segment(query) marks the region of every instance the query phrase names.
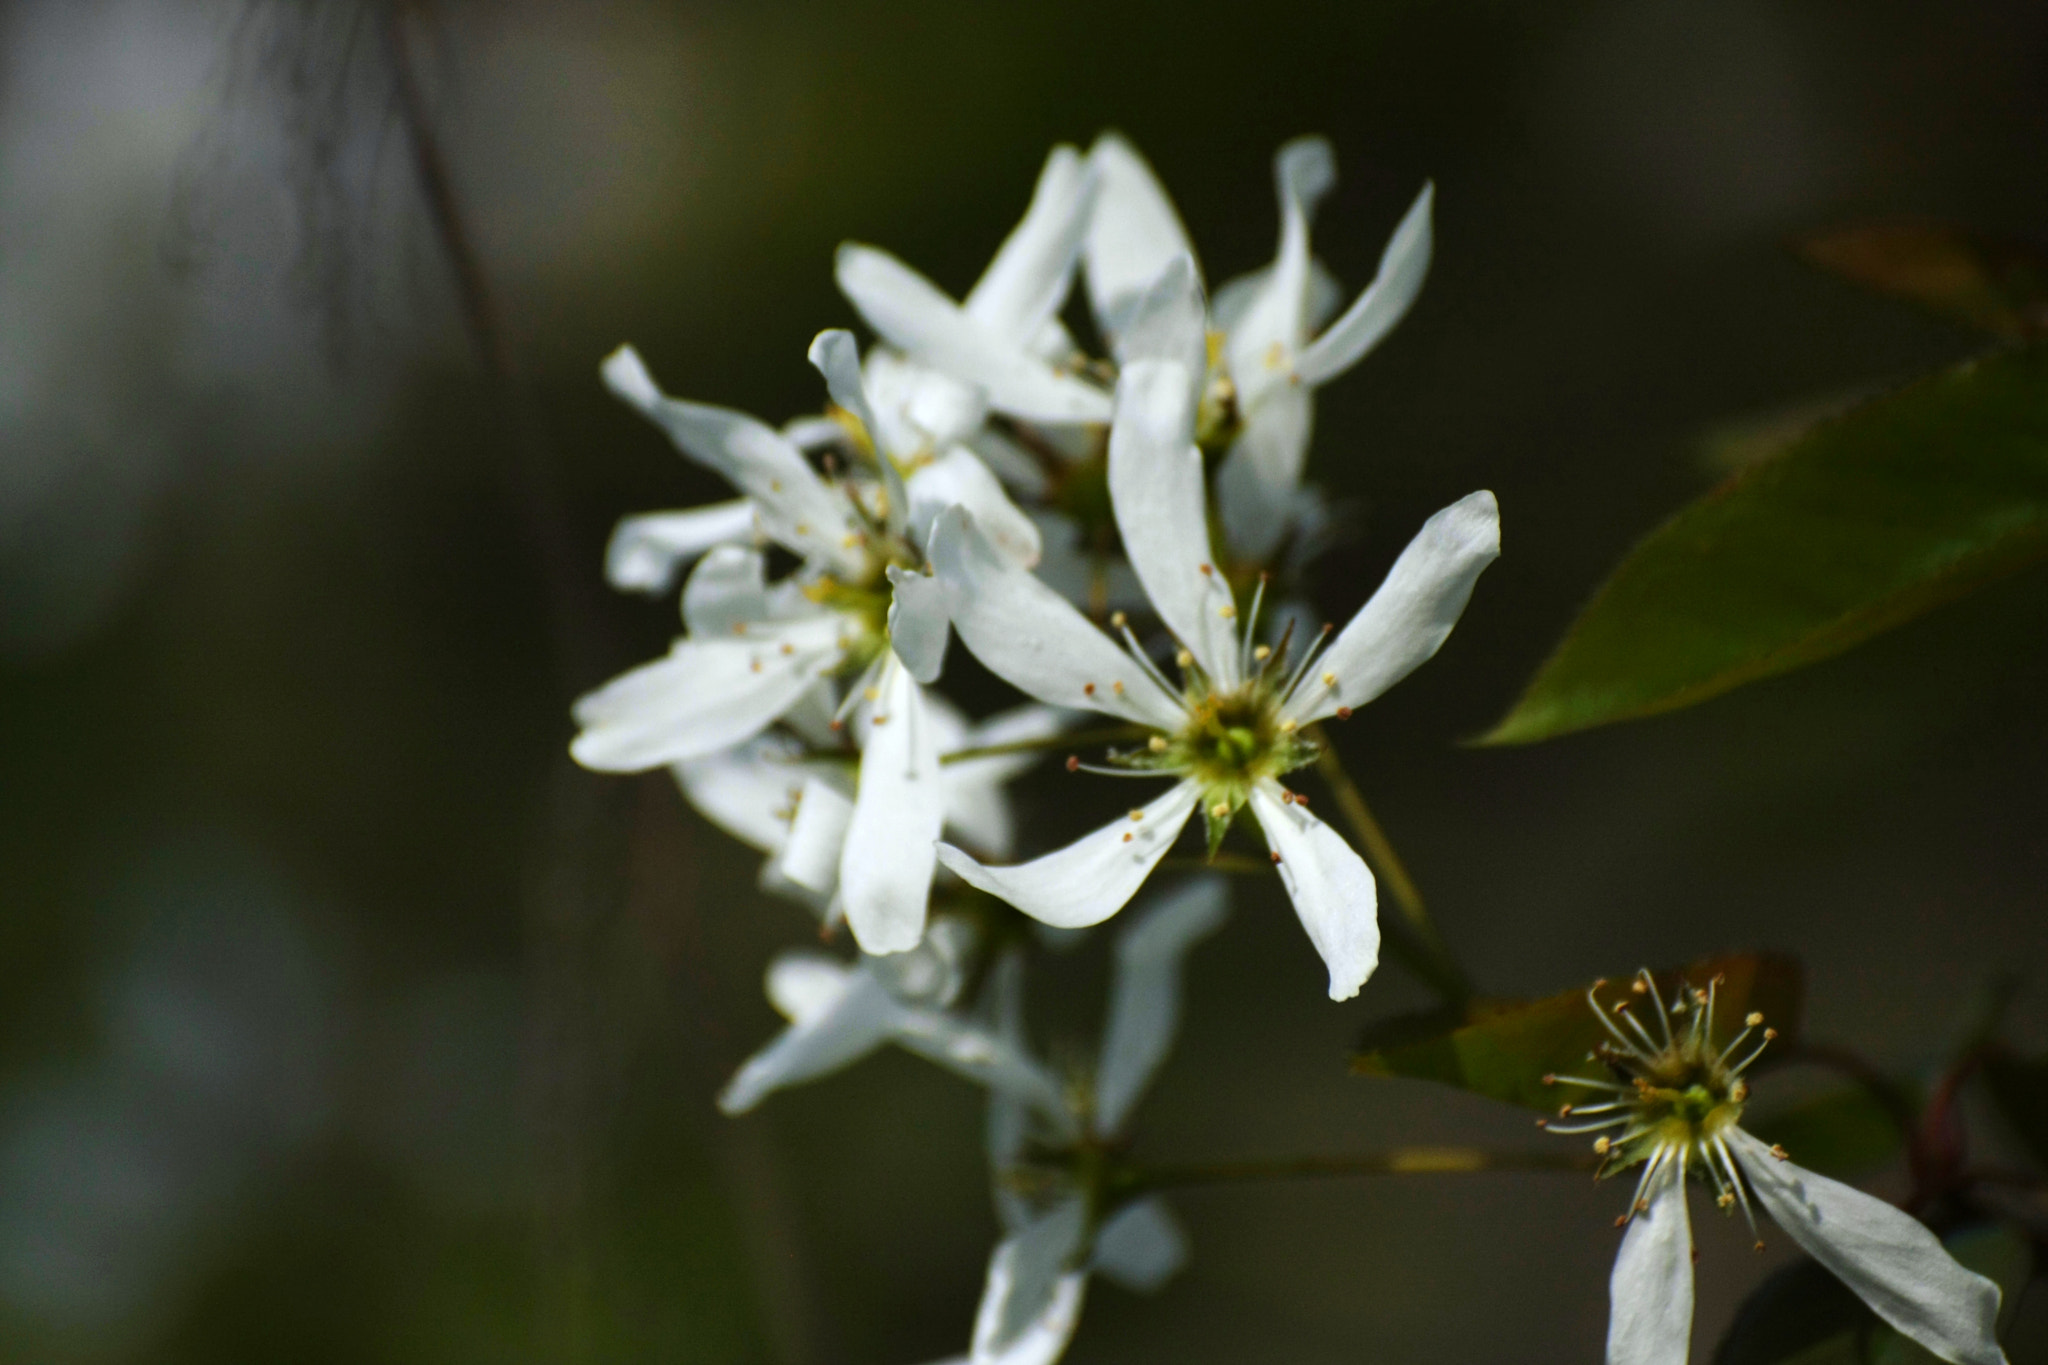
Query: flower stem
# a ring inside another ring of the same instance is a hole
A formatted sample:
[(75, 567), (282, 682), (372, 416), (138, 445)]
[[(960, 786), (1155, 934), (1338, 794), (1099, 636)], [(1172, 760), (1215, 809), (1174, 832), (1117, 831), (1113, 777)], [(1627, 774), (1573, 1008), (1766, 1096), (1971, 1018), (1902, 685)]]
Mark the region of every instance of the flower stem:
[(1410, 937), (1387, 942), (1388, 949), (1450, 1003), (1463, 1004), (1475, 994), (1472, 983), (1443, 940), (1414, 881), (1345, 768), (1327, 734), (1318, 725), (1311, 734), (1320, 748), (1315, 768), (1331, 790), (1339, 808), (1361, 844), (1363, 855), (1402, 913)]
[(940, 755), (940, 763), (945, 764), (1024, 753), (1061, 749), (1075, 749), (1144, 737), (1150, 731), (1136, 724), (1081, 731), (1067, 732), (1035, 738), (960, 749)]
[(1384, 1175), (1449, 1174), (1507, 1170), (1594, 1171), (1599, 1160), (1586, 1153), (1563, 1151), (1493, 1151), (1463, 1147), (1396, 1147), (1383, 1152), (1358, 1155), (1140, 1167), (1131, 1172), (1132, 1193), (1196, 1186), (1283, 1180)]

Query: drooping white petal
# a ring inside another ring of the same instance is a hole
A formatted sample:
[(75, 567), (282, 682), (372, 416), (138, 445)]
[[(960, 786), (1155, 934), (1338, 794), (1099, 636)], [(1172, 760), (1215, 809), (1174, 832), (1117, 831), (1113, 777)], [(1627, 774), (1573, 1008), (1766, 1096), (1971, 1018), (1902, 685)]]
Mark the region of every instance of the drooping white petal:
[(1034, 343), (1044, 325), (1054, 317), (1067, 297), (1094, 198), (1095, 175), (1075, 148), (1063, 145), (1053, 148), (1043, 168), (1025, 216), (1003, 244), (962, 305), (969, 316), (998, 335), (1024, 343)]
[[(862, 971), (841, 967), (838, 988), (834, 991), (813, 954), (790, 973), (787, 955), (770, 968), (770, 997), (795, 1020), (776, 1039), (744, 1063), (718, 1098), (719, 1108), (730, 1115), (748, 1111), (774, 1090), (816, 1078), (844, 1067), (877, 1049), (888, 1040), (899, 1006), (877, 980)], [(778, 968), (785, 975), (777, 982)]]
[(1181, 365), (1194, 380), (1189, 393), (1189, 423), (1192, 431), (1193, 412), (1208, 365), (1207, 310), (1192, 259), (1178, 255), (1139, 296), (1122, 339), (1121, 365), (1128, 366), (1140, 361), (1172, 361)]
[(1127, 1204), (1104, 1223), (1095, 1236), (1091, 1259), (1093, 1268), (1123, 1288), (1140, 1293), (1157, 1292), (1185, 1266), (1188, 1256), (1187, 1238), (1163, 1199), (1153, 1196)]
[(910, 535), (919, 544), (927, 543), (933, 522), (948, 506), (962, 506), (972, 513), (980, 530), (1003, 556), (1026, 570), (1037, 565), (1043, 548), (1038, 528), (1011, 500), (994, 474), (967, 448), (957, 444), (915, 470), (908, 481)]
[(977, 1310), (970, 1357), (975, 1365), (1051, 1365), (1065, 1349), (1077, 1324), (1086, 1282), (1086, 1272), (1070, 1268), (1086, 1232), (1086, 1202), (1076, 1196), (1061, 1202), (997, 1245), (989, 1263), (983, 1296)]
[(1606, 1354), (1607, 1365), (1686, 1365), (1693, 1317), (1692, 1249), (1682, 1154), (1660, 1151), (1641, 1195), (1648, 1208), (1632, 1215), (1610, 1278), (1610, 1320)]
[(1296, 356), (1307, 340), (1310, 270), (1309, 223), (1317, 203), (1335, 182), (1334, 156), (1327, 142), (1320, 138), (1300, 138), (1283, 145), (1275, 155), (1275, 181), (1283, 219), (1275, 262), (1260, 291), (1250, 302), (1227, 339), (1226, 352), (1241, 406), (1250, 413), (1274, 388), (1291, 384)]
[(879, 954), (905, 951), (916, 946), (924, 932), (929, 890), (944, 813), (944, 791), (933, 727), (926, 715), (922, 688), (899, 661), (885, 664), (863, 747), (859, 786), (840, 864), (839, 885), (848, 923), (863, 951)]
[[(1215, 328), (1227, 334), (1236, 329), (1249, 307), (1263, 292), (1270, 280), (1273, 265), (1268, 265), (1231, 279), (1216, 289), (1210, 304), (1211, 319)], [(1313, 333), (1335, 316), (1344, 303), (1343, 287), (1321, 260), (1312, 257), (1309, 270), (1307, 325)]]
[(576, 762), (598, 771), (631, 772), (701, 757), (752, 738), (796, 702), (817, 678), (834, 668), (844, 653), (845, 624), (834, 614), (752, 630), (744, 637), (678, 641), (668, 656), (623, 674), (576, 701), (573, 713), (582, 730), (570, 748)]
[[(1014, 843), (1014, 818), (1004, 786), (1043, 756), (1033, 751), (942, 764), (942, 773), (946, 787), (946, 829), (979, 856), (997, 858), (1011, 857)], [(1031, 703), (993, 716), (965, 731), (956, 747), (986, 747), (1050, 737), (1062, 728), (1062, 714), (1054, 708)]]
[(1286, 702), (1285, 713), (1302, 725), (1373, 700), (1439, 650), (1467, 604), (1479, 574), (1500, 554), (1498, 505), (1492, 493), (1482, 489), (1435, 513), (1401, 554), (1378, 590), (1337, 636)]
[(1193, 248), (1170, 200), (1153, 171), (1131, 144), (1116, 133), (1105, 133), (1093, 145), (1088, 156), (1098, 175), (1097, 196), (1084, 247), (1086, 283), (1097, 324), (1121, 356), (1117, 341), (1138, 298), (1176, 255), (1195, 259)]
[(1367, 354), (1401, 321), (1419, 293), (1431, 264), (1432, 242), (1433, 183), (1426, 184), (1397, 227), (1382, 254), (1374, 280), (1335, 323), (1302, 350), (1294, 369), (1302, 384), (1317, 386), (1343, 373)]
[(731, 836), (760, 851), (773, 854), (782, 849), (790, 834), (790, 813), (809, 774), (802, 762), (802, 747), (786, 737), (765, 734), (732, 749), (674, 765), (674, 774), (689, 803), (702, 815)]
[(1059, 373), (1029, 350), (1022, 340), (1006, 341), (970, 317), (925, 278), (880, 249), (847, 242), (839, 248), (835, 273), (840, 287), (865, 320), (887, 342), (914, 358), (984, 389), (992, 406), (1028, 420), (1063, 423), (1103, 422), (1109, 419), (1109, 396), (1083, 380)]
[(1116, 820), (1061, 849), (1024, 864), (987, 868), (958, 848), (941, 843), (938, 860), (967, 882), (1004, 900), (1034, 918), (1056, 927), (1077, 928), (1102, 922), (1124, 906), (1174, 842), (1199, 801), (1200, 787), (1184, 780), (1134, 814)]
[(1215, 565), (1208, 534), (1201, 454), (1193, 441), (1192, 376), (1172, 361), (1136, 361), (1125, 368), (1119, 380), (1117, 416), (1111, 432), (1108, 469), (1110, 496), (1126, 553), (1161, 619), (1220, 688), (1233, 688), (1239, 681), (1238, 636), (1232, 592)]
[(1095, 1129), (1104, 1136), (1120, 1132), (1131, 1110), (1172, 1048), (1179, 1027), (1183, 959), (1192, 946), (1215, 931), (1226, 917), (1227, 898), (1221, 879), (1212, 876), (1193, 880), (1159, 902), (1118, 938), (1110, 1009), (1096, 1078)]
[(765, 975), (765, 992), (771, 1004), (787, 1021), (796, 1022), (819, 1018), (835, 1006), (853, 986), (858, 969), (818, 950), (795, 949), (778, 954), (771, 962)]
[(827, 897), (837, 889), (840, 865), (854, 811), (854, 803), (825, 777), (814, 774), (806, 777), (799, 790), (787, 836), (775, 864), (780, 876), (802, 888)]
[(750, 624), (764, 622), (770, 613), (765, 578), (765, 561), (760, 552), (749, 547), (728, 545), (716, 547), (704, 555), (686, 581), (681, 600), (682, 617), (691, 636), (708, 640), (743, 634)]
[(862, 367), (865, 394), (879, 428), (872, 433), (878, 442), (905, 460), (979, 435), (987, 415), (986, 399), (978, 388), (929, 365), (919, 363), (885, 346), (871, 347)]
[(939, 678), (950, 633), (944, 586), (935, 575), (917, 573), (892, 564), (886, 572), (893, 589), (887, 624), (891, 646), (902, 664), (920, 684), (931, 684)]
[(1960, 1266), (1923, 1224), (1888, 1203), (1774, 1157), (1769, 1147), (1738, 1128), (1728, 1134), (1728, 1144), (1766, 1210), (1800, 1247), (1840, 1278), (1884, 1321), (1937, 1356), (1960, 1365), (2005, 1365), (1995, 1332), (2001, 1294), (1995, 1283)]
[(1054, 591), (995, 551), (966, 510), (955, 506), (937, 518), (927, 552), (945, 587), (953, 624), (967, 646), (986, 667), (1027, 694), (1054, 706), (1094, 710), (1161, 729), (1174, 729), (1183, 718), (1182, 706), (1147, 675), (1143, 668)]
[(1368, 866), (1344, 839), (1308, 811), (1306, 805), (1282, 801), (1282, 789), (1269, 779), (1253, 787), (1249, 805), (1278, 861), (1277, 869), (1303, 926), (1330, 971), (1329, 997), (1340, 1002), (1354, 997), (1377, 966), (1380, 937), (1376, 914), (1376, 885)]
[(603, 362), (603, 377), (613, 392), (664, 429), (680, 452), (720, 473), (756, 503), (763, 532), (796, 554), (856, 573), (864, 563), (850, 507), (827, 487), (789, 438), (746, 414), (723, 408), (680, 401), (661, 394), (634, 348), (622, 346)]
[(875, 459), (886, 496), (883, 501), (885, 527), (893, 536), (902, 534), (906, 525), (908, 498), (896, 457), (902, 453), (888, 446), (865, 391), (863, 373), (857, 344), (852, 334), (844, 329), (828, 329), (815, 336), (807, 356), (825, 380), (833, 403), (853, 415), (876, 446)]
[(606, 548), (605, 567), (607, 581), (616, 588), (653, 595), (665, 594), (672, 587), (679, 572), (695, 558), (717, 545), (749, 545), (757, 538), (756, 511), (751, 499), (741, 498), (682, 511), (641, 514), (620, 520)]

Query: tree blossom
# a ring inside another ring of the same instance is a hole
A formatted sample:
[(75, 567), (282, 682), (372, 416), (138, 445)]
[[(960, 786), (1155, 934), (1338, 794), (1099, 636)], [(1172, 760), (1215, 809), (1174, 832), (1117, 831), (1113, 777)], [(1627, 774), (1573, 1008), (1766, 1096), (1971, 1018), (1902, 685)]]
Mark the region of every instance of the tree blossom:
[(1710, 1183), (1724, 1212), (1739, 1206), (1755, 1230), (1753, 1203), (1759, 1203), (1802, 1249), (1841, 1279), (1885, 1322), (1941, 1359), (1960, 1365), (2005, 1365), (1995, 1334), (2000, 1296), (1997, 1284), (1958, 1265), (1927, 1227), (1888, 1203), (1803, 1169), (1738, 1126), (1749, 1091), (1743, 1074), (1776, 1034), (1752, 1013), (1732, 1041), (1717, 1043), (1714, 981), (1701, 990), (1681, 983), (1669, 1008), (1646, 970), (1623, 1001), (1603, 1009), (1596, 984), (1587, 999), (1609, 1037), (1595, 1055), (1608, 1067), (1608, 1076), (1545, 1078), (1590, 1093), (1588, 1102), (1564, 1105), (1553, 1133), (1599, 1133), (1594, 1149), (1609, 1160), (1602, 1173), (1642, 1166), (1610, 1285), (1609, 1365), (1685, 1365), (1693, 1314), (1693, 1253), (1687, 1204), (1688, 1174)]
[(1278, 780), (1315, 757), (1302, 729), (1371, 701), (1436, 652), (1461, 614), (1479, 574), (1499, 553), (1498, 511), (1491, 493), (1476, 492), (1434, 515), (1401, 555), (1376, 594), (1320, 653), (1325, 635), (1291, 659), (1286, 639), (1275, 649), (1255, 641), (1263, 583), (1240, 630), (1237, 601), (1210, 552), (1202, 458), (1194, 439), (1205, 309), (1189, 262), (1183, 257), (1166, 270), (1127, 320), (1109, 459), (1110, 494), (1125, 549), (1161, 620), (1177, 640), (1181, 686), (1169, 683), (1119, 617), (1121, 648), (1040, 581), (1001, 558), (960, 508), (941, 517), (930, 546), (955, 627), (970, 650), (994, 673), (1048, 704), (1097, 710), (1155, 731), (1143, 749), (1116, 757), (1121, 772), (1179, 778), (1168, 791), (1064, 849), (1019, 866), (989, 867), (952, 845), (939, 848), (939, 859), (963, 878), (1049, 924), (1072, 927), (1098, 923), (1125, 905), (1198, 808), (1208, 820), (1212, 852), (1237, 814), (1249, 806), (1311, 940), (1329, 967), (1332, 999), (1353, 997), (1377, 964), (1376, 891), (1365, 862)]
[[(1219, 288), (1207, 319), (1214, 341), (1205, 393), (1204, 440), (1227, 439), (1228, 454), (1219, 476), (1221, 514), (1232, 552), (1249, 562), (1268, 562), (1298, 513), (1300, 480), (1311, 437), (1314, 389), (1348, 370), (1373, 349), (1403, 318), (1421, 289), (1431, 260), (1433, 186), (1425, 185), (1387, 242), (1374, 281), (1332, 322), (1342, 296), (1338, 284), (1311, 254), (1308, 224), (1336, 178), (1334, 153), (1323, 138), (1298, 138), (1278, 149), (1274, 169), (1282, 222), (1273, 264)], [(1096, 319), (1119, 362), (1125, 362), (1132, 321), (1145, 290), (1172, 260), (1196, 258), (1178, 216), (1151, 168), (1127, 141), (1106, 133), (1089, 152), (1099, 185), (1084, 249), (1087, 286)]]

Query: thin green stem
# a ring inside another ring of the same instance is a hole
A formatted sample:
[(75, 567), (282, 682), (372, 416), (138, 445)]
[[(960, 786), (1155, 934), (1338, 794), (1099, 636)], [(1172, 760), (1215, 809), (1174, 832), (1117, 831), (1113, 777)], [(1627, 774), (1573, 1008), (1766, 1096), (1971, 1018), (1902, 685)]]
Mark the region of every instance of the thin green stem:
[(1443, 940), (1417, 887), (1382, 828), (1349, 775), (1329, 738), (1319, 725), (1310, 731), (1320, 750), (1315, 766), (1362, 846), (1362, 853), (1403, 915), (1413, 943), (1388, 942), (1389, 949), (1451, 1003), (1462, 1004), (1474, 995), (1472, 983)]
[(1287, 1180), (1388, 1175), (1452, 1174), (1512, 1170), (1593, 1172), (1599, 1160), (1587, 1153), (1560, 1151), (1494, 1151), (1464, 1147), (1401, 1147), (1370, 1154), (1141, 1167), (1131, 1173), (1132, 1193), (1196, 1186)]
[(1159, 869), (1165, 871), (1214, 872), (1235, 875), (1268, 875), (1272, 873), (1272, 864), (1268, 860), (1241, 854), (1220, 853), (1212, 858), (1200, 857), (1166, 857), (1159, 863)]
[(1150, 733), (1144, 726), (1126, 725), (1070, 732), (997, 744), (969, 747), (942, 754), (939, 759), (943, 765), (972, 760), (1061, 749), (1076, 749), (1140, 738)]

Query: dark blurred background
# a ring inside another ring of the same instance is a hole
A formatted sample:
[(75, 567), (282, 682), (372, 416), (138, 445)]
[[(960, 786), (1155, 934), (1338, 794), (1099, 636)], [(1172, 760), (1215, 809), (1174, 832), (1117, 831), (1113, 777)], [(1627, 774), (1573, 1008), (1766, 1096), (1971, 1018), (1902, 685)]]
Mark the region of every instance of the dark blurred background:
[[(1347, 759), (1485, 987), (1520, 994), (1727, 948), (1780, 947), (1808, 960), (1811, 1029), (1907, 1067), (1931, 1059), (1995, 973), (2027, 974), (2016, 1035), (2044, 1042), (2048, 602), (2037, 570), (1820, 666), (1680, 714), (1512, 752), (1457, 747), (1495, 718), (1630, 541), (1715, 478), (1698, 438), (1726, 419), (1907, 376), (1969, 352), (1973, 338), (1806, 270), (1783, 247), (1801, 229), (1899, 213), (2048, 238), (2048, 9), (2032, 1), (1184, 4), (442, 4), (416, 15), (415, 73), (519, 383), (493, 382), (419, 185), (377, 5), (16, 0), (0, 13), (0, 1339), (19, 1362), (870, 1362), (900, 1365), (963, 1351), (993, 1231), (976, 1092), (896, 1054), (725, 1121), (710, 1106), (719, 1083), (778, 1023), (758, 989), (767, 956), (815, 933), (804, 913), (754, 893), (755, 859), (689, 813), (666, 778), (600, 779), (566, 768), (569, 697), (666, 645), (675, 608), (605, 592), (599, 550), (618, 515), (723, 495), (599, 388), (596, 361), (630, 338), (672, 390), (782, 419), (820, 404), (803, 348), (818, 328), (853, 322), (829, 275), (841, 238), (877, 241), (961, 291), (1016, 219), (1047, 146), (1121, 127), (1155, 160), (1217, 281), (1269, 259), (1276, 230), (1268, 157), (1289, 135), (1326, 132), (1344, 173), (1314, 241), (1354, 290), (1422, 179), (1438, 182), (1437, 260), (1419, 306), (1386, 346), (1321, 398), (1314, 472), (1357, 516), (1319, 578), (1328, 612), (1350, 611), (1428, 511), (1482, 485), (1499, 493), (1507, 547), (1442, 656), (1341, 732)], [(1591, 1360), (1599, 1353), (1618, 1193), (1566, 1175), (1496, 1174), (1203, 1190), (1179, 1197), (1195, 1260), (1156, 1300), (1097, 1286), (1071, 1360)], [(1345, 1048), (1367, 1021), (1425, 1000), (1395, 966), (1339, 1007), (1275, 884), (1248, 883), (1224, 938), (1196, 953), (1184, 1043), (1138, 1127), (1143, 1152), (1173, 1160), (1367, 1150), (1395, 1142), (1532, 1142), (1525, 1116), (1442, 1090), (1347, 1077)], [(1762, 1270), (1734, 1231), (1702, 1226), (1700, 1356)], [(1045, 1036), (1087, 1038), (1100, 1010), (1101, 945), (1066, 962), (1033, 1016)], [(1020, 795), (1045, 840), (1076, 830), (1112, 798), (1039, 778)]]

